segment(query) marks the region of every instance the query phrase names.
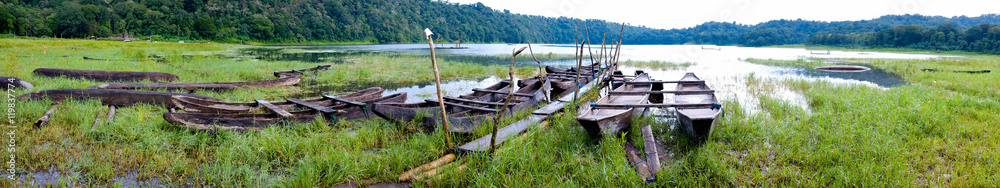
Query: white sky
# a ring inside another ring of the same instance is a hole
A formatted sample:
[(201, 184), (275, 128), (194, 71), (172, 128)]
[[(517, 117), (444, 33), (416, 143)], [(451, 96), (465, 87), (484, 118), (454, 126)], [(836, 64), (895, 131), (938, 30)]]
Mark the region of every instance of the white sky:
[(643, 25), (649, 27), (666, 29), (691, 27), (709, 21), (735, 22), (746, 24), (752, 24), (779, 19), (797, 19), (827, 21), (863, 20), (890, 14), (909, 14), (936, 15), (948, 17), (964, 15), (972, 17), (992, 13), (1000, 13), (1000, 1), (996, 0), (646, 0), (446, 0), (451, 3), (472, 4), (480, 2), (494, 9), (501, 10), (506, 9), (516, 13), (554, 17), (563, 16), (587, 19), (600, 19), (616, 22), (626, 22), (632, 25)]

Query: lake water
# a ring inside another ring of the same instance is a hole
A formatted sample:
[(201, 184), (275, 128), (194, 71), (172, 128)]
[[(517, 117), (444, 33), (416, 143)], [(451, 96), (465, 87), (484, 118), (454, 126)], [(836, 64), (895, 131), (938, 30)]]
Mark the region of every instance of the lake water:
[[(906, 84), (900, 77), (878, 69), (856, 73), (829, 72), (795, 67), (781, 67), (752, 64), (742, 60), (749, 58), (789, 60), (815, 58), (877, 58), (900, 59), (923, 59), (944, 57), (936, 55), (847, 51), (811, 51), (799, 48), (765, 48), (722, 46), (681, 45), (622, 45), (621, 60), (661, 61), (672, 62), (691, 62), (695, 65), (679, 70), (653, 70), (645, 69), (654, 79), (665, 80), (679, 79), (687, 72), (693, 72), (708, 82), (709, 86), (716, 90), (720, 100), (737, 100), (753, 112), (757, 103), (744, 84), (745, 78), (749, 75), (762, 79), (789, 79), (822, 80), (843, 84), (860, 84), (875, 87), (891, 87)], [(336, 63), (343, 62), (339, 58), (350, 55), (391, 52), (429, 53), (428, 44), (385, 44), (378, 45), (283, 46), (274, 46), (245, 49), (243, 53), (264, 60), (287, 60), (322, 63)], [(459, 59), (463, 61), (487, 64), (508, 64), (508, 60), (493, 58), (482, 58), (482, 56), (509, 56), (513, 49), (528, 46), (525, 44), (465, 44), (469, 49), (436, 49), (440, 59)], [(500, 78), (489, 77), (484, 79), (468, 80), (450, 80), (442, 84), (448, 96), (455, 96), (472, 92), (471, 88), (485, 87), (497, 82)], [(387, 94), (395, 92), (408, 92), (409, 96), (408, 102), (415, 102), (434, 97), (434, 83), (424, 83), (408, 86), (396, 86), (386, 87)], [(536, 56), (542, 56), (548, 54), (574, 54), (574, 46), (562, 44), (533, 44), (532, 48)], [(778, 97), (784, 98), (805, 107), (804, 97), (781, 87), (773, 89)], [(576, 60), (572, 58), (544, 60), (543, 65), (570, 67), (576, 65)], [(535, 62), (530, 60), (520, 60), (515, 63), (524, 66), (535, 66)], [(627, 74), (643, 68), (622, 66), (621, 70)], [(321, 88), (325, 90), (349, 90), (358, 88)], [(591, 50), (596, 54), (600, 53), (599, 46), (592, 46)], [(585, 57), (585, 62), (589, 62), (589, 57)]]

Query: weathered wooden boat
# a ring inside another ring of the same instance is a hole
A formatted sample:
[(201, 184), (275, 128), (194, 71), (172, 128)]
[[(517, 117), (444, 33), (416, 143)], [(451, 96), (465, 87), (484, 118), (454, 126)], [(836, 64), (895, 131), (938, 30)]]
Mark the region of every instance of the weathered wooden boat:
[(19, 96), (18, 99), (27, 100), (39, 100), (48, 98), (54, 101), (62, 101), (68, 99), (80, 100), (95, 99), (100, 100), (104, 105), (126, 106), (130, 106), (138, 104), (143, 104), (160, 105), (168, 107), (176, 107), (172, 101), (172, 97), (182, 97), (196, 99), (203, 101), (221, 102), (221, 100), (212, 97), (190, 94), (143, 91), (106, 89), (55, 89), (53, 90), (46, 90), (33, 92)]
[(213, 84), (230, 84), (239, 87), (265, 87), (263, 88), (271, 87), (292, 86), (297, 84), (302, 81), (300, 76), (289, 76), (287, 77), (283, 77), (276, 79), (272, 80), (256, 81), (234, 82), (218, 82)]
[[(181, 96), (171, 98), (171, 102), (180, 109), (189, 112), (212, 113), (244, 113), (253, 112), (261, 110), (260, 103), (231, 103), (219, 101), (209, 101), (196, 98)], [(307, 102), (326, 106), (336, 103), (338, 99), (357, 101), (367, 101), (376, 99), (382, 96), (384, 89), (377, 87), (372, 87), (352, 93), (335, 97), (329, 96), (324, 96), (320, 98), (301, 100)], [(269, 103), (284, 110), (292, 110), (299, 105), (289, 101), (283, 102)]]
[(22, 79), (14, 77), (10, 77), (0, 76), (0, 83), (0, 87), (4, 90), (10, 89), (11, 86), (15, 89), (29, 89), (34, 88), (32, 84)]
[(815, 69), (824, 71), (833, 72), (862, 72), (870, 70), (872, 68), (862, 66), (850, 65), (833, 65), (831, 66), (824, 66), (815, 68)]
[(120, 71), (87, 70), (64, 69), (48, 68), (38, 68), (33, 71), (34, 74), (42, 76), (53, 77), (61, 77), (87, 79), (97, 81), (139, 81), (148, 80), (154, 82), (166, 82), (178, 80), (178, 76), (169, 73), (157, 72), (142, 72)]
[(332, 65), (319, 65), (319, 66), (311, 68), (305, 69), (292, 70), (284, 71), (274, 71), (273, 73), (275, 77), (284, 77), (297, 76), (307, 72), (313, 72), (332, 69)]
[[(711, 134), (717, 124), (717, 120), (723, 112), (714, 93), (677, 93), (674, 98), (676, 104), (713, 104), (709, 106), (676, 106), (676, 113), (682, 129), (684, 129), (692, 139), (699, 142), (706, 140)], [(703, 82), (701, 83), (681, 83), (677, 84), (677, 91), (703, 91), (712, 89)], [(693, 73), (686, 73), (684, 77), (679, 81), (696, 81), (701, 80)]]
[[(363, 101), (339, 101), (328, 103), (313, 103), (300, 100), (290, 99), (293, 103), (305, 108), (305, 110), (291, 111), (280, 110), (284, 113), (252, 113), (230, 114), (206, 113), (164, 113), (163, 118), (170, 123), (187, 128), (199, 130), (213, 130), (234, 131), (257, 130), (272, 125), (285, 122), (291, 122), (306, 123), (316, 121), (316, 116), (323, 116), (327, 120), (336, 121), (341, 120), (348, 121), (369, 118), (374, 116), (371, 111), (372, 104), (385, 102), (390, 103), (405, 102), (407, 94), (405, 92)], [(361, 106), (350, 103), (362, 103)]]
[(273, 80), (257, 81), (235, 82), (198, 83), (108, 83), (90, 87), (93, 89), (125, 89), (132, 90), (155, 89), (178, 90), (203, 90), (224, 91), (244, 87), (257, 87), (266, 88), (275, 87), (290, 86), (298, 84), (301, 80), (301, 76), (288, 76)]
[[(584, 113), (576, 118), (588, 133), (590, 137), (596, 140), (600, 138), (602, 133), (608, 133), (615, 134), (627, 130), (631, 124), (633, 115), (645, 113), (645, 108), (639, 108), (627, 107), (621, 108), (615, 107), (603, 108), (595, 107)], [(610, 95), (600, 99), (595, 103), (596, 105), (605, 104), (646, 104), (648, 101), (648, 94), (640, 95)], [(647, 92), (651, 91), (652, 85), (624, 85), (614, 90), (621, 92)], [(633, 81), (649, 81), (649, 76), (645, 72), (636, 77)]]
[[(483, 89), (474, 89), (474, 93), (457, 97), (445, 97), (445, 111), (449, 113), (448, 118), (450, 132), (465, 133), (471, 133), (477, 127), (497, 114), (503, 106), (510, 87), (510, 81), (504, 81)], [(426, 128), (431, 129), (440, 123), (441, 117), (440, 104), (435, 100), (426, 100), (425, 102), (413, 103), (386, 103), (376, 104), (371, 108), (375, 114), (387, 120), (399, 122), (409, 122), (421, 117), (420, 122)], [(535, 105), (545, 97), (542, 90), (550, 88), (548, 82), (537, 82), (530, 86), (524, 87), (514, 92), (511, 103), (507, 107), (505, 114), (513, 114), (517, 111), (526, 109)], [(488, 88), (501, 88), (494, 91)]]
[(523, 79), (518, 81), (518, 86), (523, 87), (540, 81), (545, 80), (549, 81), (552, 87), (552, 91), (551, 96), (561, 96), (563, 93), (576, 90), (578, 88), (575, 79), (562, 77), (551, 77), (545, 76), (543, 77), (532, 77)]

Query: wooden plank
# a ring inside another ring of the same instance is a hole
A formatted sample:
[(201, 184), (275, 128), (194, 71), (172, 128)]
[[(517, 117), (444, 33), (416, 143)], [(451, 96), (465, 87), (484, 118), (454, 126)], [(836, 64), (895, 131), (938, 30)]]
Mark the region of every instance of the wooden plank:
[(705, 106), (710, 106), (714, 104), (710, 103), (686, 103), (682, 104), (678, 103), (662, 103), (660, 104), (591, 104), (591, 108), (631, 108), (636, 107), (640, 108), (649, 107), (663, 108), (670, 107), (682, 107)]
[(615, 91), (609, 92), (609, 95), (636, 95), (657, 94), (710, 94), (715, 92), (715, 90), (666, 90), (664, 91)]
[[(540, 122), (548, 116), (542, 115), (529, 115), (528, 117), (508, 125), (497, 131), (496, 136), (497, 134), (496, 144), (499, 145), (503, 143), (510, 138), (519, 134), (527, 129), (529, 125)], [(458, 147), (449, 150), (453, 153), (462, 153), (483, 152), (487, 152), (490, 148), (490, 144), (493, 134), (489, 134)]]
[(112, 122), (113, 121), (116, 110), (116, 106), (113, 105), (109, 105), (109, 110), (106, 121), (106, 124), (110, 125)]
[(337, 111), (323, 106), (312, 103), (311, 103), (297, 99), (290, 98), (285, 100), (314, 110), (315, 110), (319, 111), (325, 114), (329, 114), (334, 113)]
[[(489, 102), (472, 100), (468, 99), (464, 99), (455, 97), (444, 97), (445, 100), (449, 100), (467, 103), (470, 103), (484, 105), (499, 106), (503, 106), (504, 104), (505, 103), (495, 102)], [(433, 102), (437, 102), (436, 100)], [(512, 102), (514, 102), (513, 99)]]
[(53, 104), (50, 109), (46, 112), (34, 123), (34, 127), (32, 128), (37, 128), (43, 126), (49, 121), (50, 117), (54, 112), (56, 109), (58, 105), (59, 104)]
[(262, 99), (255, 99), (258, 104), (258, 106), (263, 106), (270, 111), (283, 117), (292, 117), (292, 114), (291, 114), (283, 109), (274, 105), (267, 101)]
[(335, 96), (325, 95), (321, 95), (325, 98), (344, 103), (355, 106), (363, 106), (368, 105), (365, 103), (352, 100), (345, 99)]
[(650, 173), (650, 170), (646, 160), (644, 161), (640, 158), (638, 149), (634, 147), (633, 143), (631, 141), (627, 141), (624, 147), (626, 154), (627, 159), (639, 176), (641, 178), (647, 183), (651, 182), (655, 182), (656, 179), (655, 174)]
[(431, 162), (417, 167), (405, 172), (399, 176), (399, 181), (407, 181), (411, 180), (414, 176), (423, 171), (434, 169), (438, 167), (451, 162), (455, 160), (456, 156), (453, 154), (449, 154), (442, 157)]
[[(444, 102), (445, 105), (471, 109), (476, 110), (490, 112), (496, 113), (499, 110), (488, 108), (487, 108), (472, 106), (461, 104), (449, 102)], [(434, 103), (438, 103), (438, 101), (436, 100), (428, 99), (424, 100), (430, 102)]]
[[(509, 94), (511, 93), (496, 90), (492, 90), (480, 89), (476, 88), (478, 89), (473, 89), (473, 91), (480, 92), (492, 93), (501, 94)], [(514, 96), (533, 97), (533, 95), (527, 94), (517, 93), (513, 93)]]
[(651, 174), (655, 174), (658, 172), (660, 165), (659, 156), (656, 148), (657, 148), (655, 139), (652, 133), (651, 125), (647, 125), (643, 127), (642, 126), (641, 130), (644, 143), (644, 147), (646, 154), (646, 162), (649, 168)]
[(537, 115), (542, 115), (549, 116), (558, 112), (562, 111), (564, 108), (564, 104), (561, 102), (557, 101), (553, 101), (553, 102), (536, 110), (532, 112), (532, 114)]
[(626, 84), (631, 85), (637, 85), (656, 84), (667, 84), (682, 83), (699, 84), (703, 84), (706, 82), (703, 80), (695, 80), (693, 81), (642, 81), (626, 82)]
[(95, 119), (93, 125), (92, 123), (91, 131), (92, 131), (96, 130), (96, 126), (100, 123), (101, 116), (99, 116), (103, 113), (98, 113), (95, 115)]

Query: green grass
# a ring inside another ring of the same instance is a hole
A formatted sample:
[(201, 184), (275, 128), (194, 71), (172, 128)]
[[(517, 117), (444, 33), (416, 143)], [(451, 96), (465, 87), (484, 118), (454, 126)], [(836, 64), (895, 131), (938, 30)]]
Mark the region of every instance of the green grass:
[(656, 60), (648, 61), (638, 61), (628, 60), (620, 63), (623, 65), (625, 65), (642, 68), (644, 69), (657, 71), (668, 70), (682, 70), (695, 65), (698, 63), (690, 62), (683, 62), (679, 63), (675, 62), (669, 62)]
[[(445, 187), (832, 187), (854, 186), (877, 187), (989, 187), (1000, 182), (1000, 152), (995, 152), (1000, 133), (995, 126), (1000, 120), (997, 74), (928, 73), (919, 68), (966, 70), (989, 69), (1000, 65), (1000, 58), (991, 55), (933, 60), (894, 60), (860, 59), (837, 60), (866, 63), (903, 76), (911, 85), (887, 88), (804, 81), (739, 78), (759, 104), (743, 104), (724, 100), (725, 115), (711, 139), (702, 145), (688, 144), (687, 137), (668, 128), (672, 125), (647, 117), (637, 118), (636, 125), (651, 124), (657, 137), (675, 155), (659, 173), (657, 182), (644, 185), (625, 159), (622, 144), (629, 138), (642, 150), (640, 135), (608, 135), (595, 145), (574, 118), (579, 113), (573, 107), (541, 124), (530, 125), (527, 131), (501, 145), (493, 155), (469, 155), (441, 167), (438, 174), (412, 184), (420, 186)], [(107, 112), (96, 100), (62, 102), (48, 125), (32, 131), (29, 125), (50, 107), (51, 101), (17, 101), (17, 173), (28, 174), (54, 168), (65, 176), (51, 186), (88, 185), (99, 187), (118, 185), (116, 178), (135, 172), (139, 181), (154, 178), (166, 186), (271, 187), (328, 187), (349, 182), (368, 184), (396, 181), (400, 173), (443, 156), (446, 150), (443, 132), (426, 132), (416, 122), (397, 124), (379, 119), (332, 123), (322, 121), (276, 126), (245, 133), (193, 131), (169, 124), (162, 119), (163, 107), (144, 105), (119, 108), (114, 121), (90, 129), (96, 114)], [(211, 54), (230, 53), (246, 46), (217, 44), (133, 43), (43, 39), (3, 39), (0, 43), (5, 75), (27, 79), (39, 89), (80, 88), (100, 84), (85, 80), (38, 77), (29, 72), (38, 67), (170, 72), (180, 76), (182, 82), (244, 81), (273, 79), (272, 71), (313, 67), (317, 63), (273, 62), (219, 58)], [(417, 54), (350, 56), (346, 63), (333, 65), (335, 69), (308, 76), (302, 86), (266, 89), (243, 89), (227, 92), (195, 92), (232, 101), (250, 101), (255, 98), (275, 99), (311, 92), (341, 93), (350, 91), (351, 85), (397, 85), (429, 82), (432, 78), (428, 61)], [(445, 79), (473, 79), (493, 75), (506, 76), (507, 67), (444, 60), (440, 65)], [(776, 96), (784, 88), (805, 96), (808, 110)], [(483, 126), (470, 135), (452, 137), (456, 145), (486, 135), (491, 127)], [(785, 66), (805, 66), (812, 61), (747, 60)], [(134, 62), (121, 60), (151, 55), (165, 56), (165, 62)], [(597, 89), (582, 94), (581, 101), (595, 101), (598, 95)], [(535, 74), (536, 66), (517, 68), (520, 76)], [(501, 121), (505, 125), (527, 115), (524, 111)], [(83, 61), (81, 56), (113, 58), (109, 61)], [(3, 179), (0, 186), (29, 186)], [(759, 111), (744, 110), (743, 106), (759, 106)], [(665, 66), (655, 61), (645, 64)], [(40, 43), (46, 43), (44, 55)], [(638, 125), (631, 132), (638, 133)]]

